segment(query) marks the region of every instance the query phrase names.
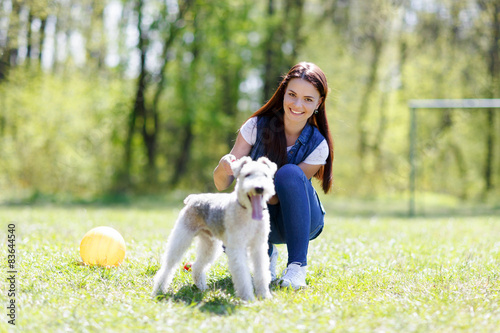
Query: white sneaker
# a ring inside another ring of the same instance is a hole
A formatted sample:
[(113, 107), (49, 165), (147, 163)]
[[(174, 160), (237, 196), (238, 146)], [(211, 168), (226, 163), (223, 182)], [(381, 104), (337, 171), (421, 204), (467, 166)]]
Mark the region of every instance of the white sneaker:
[(271, 278), (271, 282), (277, 280), (276, 268), (278, 259), (278, 251), (277, 247), (273, 244), (272, 245), (272, 253), (270, 257), (270, 266)]
[(300, 264), (290, 263), (283, 273), (283, 277), (280, 280), (278, 284), (282, 287), (290, 287), (294, 289), (298, 289), (306, 286), (306, 267), (301, 267)]

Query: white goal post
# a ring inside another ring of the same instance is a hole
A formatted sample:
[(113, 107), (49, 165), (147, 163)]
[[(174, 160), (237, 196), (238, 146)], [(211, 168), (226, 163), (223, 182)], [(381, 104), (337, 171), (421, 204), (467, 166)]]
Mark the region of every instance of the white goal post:
[(415, 215), (415, 202), (416, 180), (416, 149), (417, 127), (417, 110), (420, 109), (500, 109), (500, 99), (425, 99), (421, 100), (409, 100), (408, 105), (410, 110), (409, 151), (410, 174), (409, 177), (410, 195), (409, 202), (409, 216), (412, 217)]

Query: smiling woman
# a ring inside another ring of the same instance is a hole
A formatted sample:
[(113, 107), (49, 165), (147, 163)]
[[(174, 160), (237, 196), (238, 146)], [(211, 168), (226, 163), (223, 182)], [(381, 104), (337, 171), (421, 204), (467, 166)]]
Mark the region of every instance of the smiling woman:
[(311, 63), (303, 62), (294, 66), (285, 76), (271, 99), (250, 117), (241, 128), (231, 152), (223, 157), (214, 172), (214, 182), (219, 190), (225, 190), (235, 180), (231, 170), (231, 163), (244, 156), (249, 156), (255, 160), (264, 155), (279, 166), (275, 179), (276, 195), (269, 200), (268, 205), (271, 218), (271, 231), (269, 237), (269, 254), (271, 258), (271, 276), (276, 279), (276, 265), (278, 254), (275, 244), (287, 244), (288, 254), (288, 266), (278, 284), (296, 289), (305, 286), (308, 247), (309, 241), (319, 236), (323, 229), (325, 212), (310, 180), (313, 176), (321, 181), (324, 192), (328, 192), (332, 184), (333, 145), (326, 115), (325, 104), (328, 88), (325, 75), (319, 67)]
[(284, 118), (287, 147), (292, 146), (299, 136), (306, 123), (320, 105), (323, 99), (313, 85), (306, 80), (297, 78), (290, 81), (287, 87), (283, 102)]

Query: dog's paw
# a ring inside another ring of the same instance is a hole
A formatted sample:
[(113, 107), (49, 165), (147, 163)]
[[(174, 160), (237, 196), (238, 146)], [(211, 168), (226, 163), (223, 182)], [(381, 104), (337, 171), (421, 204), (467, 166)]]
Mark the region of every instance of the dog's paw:
[(208, 288), (207, 284), (205, 283), (196, 282), (195, 285), (199, 290), (203, 292), (207, 290)]
[(247, 302), (251, 302), (255, 300), (255, 297), (253, 291), (251, 292), (243, 292), (236, 291), (236, 295), (242, 300)]
[(255, 301), (255, 297), (252, 293), (252, 295), (244, 296), (240, 297), (242, 300), (247, 302), (251, 302)]
[(273, 298), (272, 294), (268, 291), (268, 292), (258, 296), (259, 299), (269, 299)]
[(162, 294), (159, 292), (159, 288), (155, 286), (153, 289), (152, 293), (151, 294), (151, 298), (155, 299), (158, 296)]
[(158, 296), (166, 293), (166, 291), (162, 289), (165, 289), (163, 285), (164, 284), (159, 283), (155, 283), (151, 294), (151, 297), (154, 298)]
[(269, 289), (270, 288), (265, 288), (261, 290), (256, 290), (257, 298), (260, 299), (268, 299), (272, 298), (272, 295)]
[(169, 285), (168, 281), (157, 279), (155, 279), (154, 282), (153, 290), (151, 294), (152, 299), (153, 298), (155, 298), (158, 296), (164, 295), (168, 293)]

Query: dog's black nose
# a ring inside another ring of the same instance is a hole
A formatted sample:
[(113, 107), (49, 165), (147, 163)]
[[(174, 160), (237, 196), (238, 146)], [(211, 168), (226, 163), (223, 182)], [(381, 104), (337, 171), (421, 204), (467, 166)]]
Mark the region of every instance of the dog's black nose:
[(264, 191), (263, 187), (257, 187), (256, 186), (255, 191), (257, 194), (262, 194)]

